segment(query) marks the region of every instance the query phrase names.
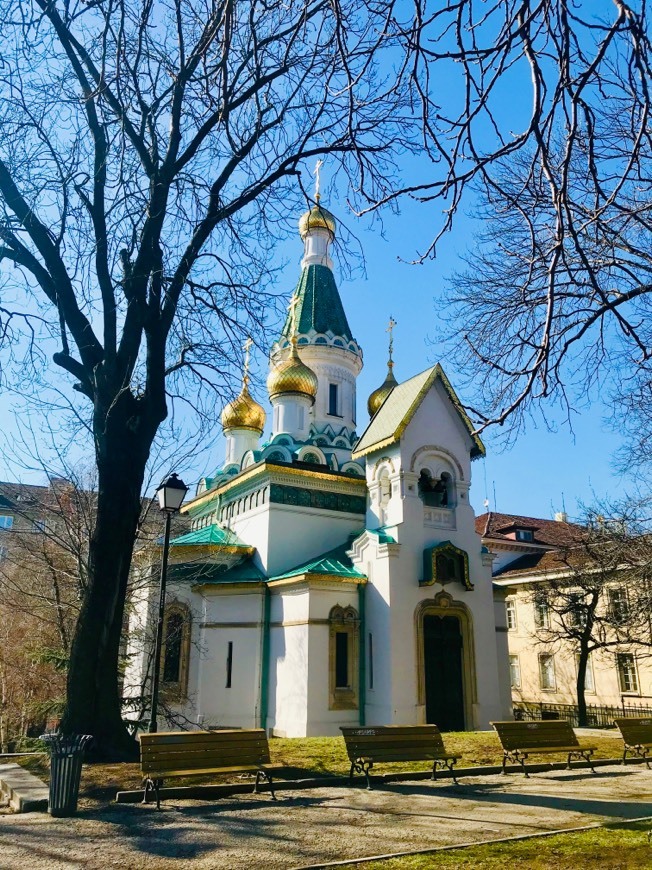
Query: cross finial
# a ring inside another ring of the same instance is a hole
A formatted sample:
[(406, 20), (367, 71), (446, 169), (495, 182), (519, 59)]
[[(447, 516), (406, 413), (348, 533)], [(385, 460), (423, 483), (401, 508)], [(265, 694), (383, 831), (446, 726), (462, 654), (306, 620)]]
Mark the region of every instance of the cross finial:
[(323, 162), (321, 159), (318, 159), (315, 166), (313, 173), (315, 176), (315, 200), (318, 204), (321, 197), (320, 190), (320, 172)]
[(386, 330), (389, 334), (389, 366), (392, 367), (393, 365), (393, 329), (396, 327), (397, 323), (390, 314), (388, 326)]
[(297, 328), (296, 309), (299, 303), (298, 295), (295, 292), (292, 297), (288, 307), (290, 314), (290, 332), (291, 338), (296, 339)]
[(253, 341), (249, 335), (244, 343), (242, 348), (245, 355), (244, 359), (243, 376), (243, 384), (246, 385), (249, 379), (250, 355), (250, 350), (253, 345)]

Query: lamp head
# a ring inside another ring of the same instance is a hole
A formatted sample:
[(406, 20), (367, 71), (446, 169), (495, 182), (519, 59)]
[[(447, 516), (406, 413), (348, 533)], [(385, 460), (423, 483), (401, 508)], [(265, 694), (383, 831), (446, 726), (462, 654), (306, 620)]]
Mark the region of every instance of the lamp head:
[(161, 484), (156, 491), (158, 497), (160, 510), (170, 512), (176, 512), (181, 506), (188, 488), (185, 484), (176, 474), (172, 474), (165, 480)]

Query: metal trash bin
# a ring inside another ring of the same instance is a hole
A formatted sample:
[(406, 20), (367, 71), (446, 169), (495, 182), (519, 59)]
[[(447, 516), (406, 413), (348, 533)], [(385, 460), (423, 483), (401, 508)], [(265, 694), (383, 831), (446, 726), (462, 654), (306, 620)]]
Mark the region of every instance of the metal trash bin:
[(48, 746), (50, 757), (50, 778), (48, 812), (55, 817), (68, 817), (76, 814), (84, 751), (92, 739), (92, 735), (75, 735), (45, 734), (41, 738)]

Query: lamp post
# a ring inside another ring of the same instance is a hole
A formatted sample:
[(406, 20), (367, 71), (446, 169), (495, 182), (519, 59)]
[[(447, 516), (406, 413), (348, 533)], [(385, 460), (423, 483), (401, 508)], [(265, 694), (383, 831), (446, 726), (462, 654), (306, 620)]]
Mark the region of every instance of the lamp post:
[(169, 478), (162, 483), (156, 491), (158, 497), (160, 510), (166, 513), (164, 539), (159, 588), (159, 602), (153, 668), (150, 718), (148, 732), (153, 733), (157, 731), (157, 713), (159, 689), (165, 603), (167, 566), (168, 561), (171, 519), (172, 515), (180, 508), (188, 488), (176, 474), (172, 474)]

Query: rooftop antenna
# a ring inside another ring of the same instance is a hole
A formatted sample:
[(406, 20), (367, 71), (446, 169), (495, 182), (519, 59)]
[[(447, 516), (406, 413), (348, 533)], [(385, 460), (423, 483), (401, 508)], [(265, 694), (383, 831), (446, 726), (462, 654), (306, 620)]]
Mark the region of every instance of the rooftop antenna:
[(492, 481), (493, 489), (493, 501), (494, 511), (498, 512), (497, 511), (497, 503), (496, 494), (495, 481), (496, 480)]

